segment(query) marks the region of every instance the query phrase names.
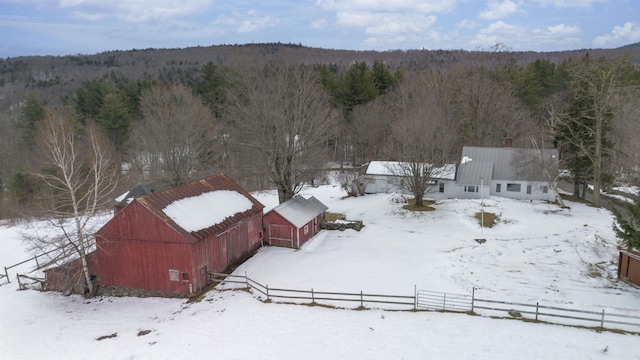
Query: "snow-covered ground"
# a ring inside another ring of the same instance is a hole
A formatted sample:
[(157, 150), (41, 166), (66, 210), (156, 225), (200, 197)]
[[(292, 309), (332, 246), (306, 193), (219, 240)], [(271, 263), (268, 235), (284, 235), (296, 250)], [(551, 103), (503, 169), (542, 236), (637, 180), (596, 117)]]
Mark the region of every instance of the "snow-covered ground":
[[(333, 358), (396, 359), (448, 358), (453, 359), (531, 359), (552, 358), (575, 359), (640, 359), (640, 337), (554, 325), (547, 325), (450, 313), (385, 311), (378, 309), (363, 311), (260, 302), (257, 295), (241, 291), (212, 291), (198, 304), (175, 299), (99, 298), (93, 299), (32, 291), (17, 291), (16, 281), (0, 286), (0, 359), (178, 359), (200, 357), (228, 359), (329, 359)], [(467, 294), (476, 286), (476, 295), (484, 298), (586, 309), (640, 313), (640, 289), (616, 280), (617, 243), (611, 229), (613, 218), (610, 212), (567, 201), (571, 209), (561, 209), (556, 205), (496, 198), (485, 199), (484, 212), (497, 214), (501, 220), (494, 228), (481, 230), (473, 215), (481, 209), (479, 200), (447, 200), (438, 202), (432, 212), (410, 213), (384, 194), (344, 199), (344, 193), (337, 185), (304, 189), (303, 196), (313, 195), (330, 207), (328, 211), (346, 214), (348, 219), (363, 220), (366, 227), (361, 231), (323, 231), (299, 250), (265, 247), (235, 271), (272, 287), (413, 295), (413, 288)], [(1, 226), (0, 231), (0, 266), (6, 266), (29, 257), (20, 241), (20, 226)], [(255, 195), (269, 209), (277, 205), (277, 196), (272, 191)], [(482, 245), (474, 240), (479, 238), (487, 239)]]

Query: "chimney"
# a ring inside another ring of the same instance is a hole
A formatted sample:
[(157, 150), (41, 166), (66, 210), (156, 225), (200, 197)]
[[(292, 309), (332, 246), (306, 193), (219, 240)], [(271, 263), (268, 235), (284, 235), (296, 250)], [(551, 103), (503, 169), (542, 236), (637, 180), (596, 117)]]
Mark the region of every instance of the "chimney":
[(505, 138), (504, 145), (504, 147), (510, 148), (513, 147), (513, 138), (507, 137), (509, 138)]

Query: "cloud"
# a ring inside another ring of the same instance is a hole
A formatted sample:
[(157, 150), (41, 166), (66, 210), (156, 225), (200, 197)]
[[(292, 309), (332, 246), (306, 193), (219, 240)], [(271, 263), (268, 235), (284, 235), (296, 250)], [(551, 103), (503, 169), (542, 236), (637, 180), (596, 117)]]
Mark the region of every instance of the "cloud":
[(470, 43), (475, 46), (482, 49), (487, 49), (501, 42), (511, 49), (517, 51), (524, 49), (531, 50), (536, 50), (563, 49), (569, 46), (577, 46), (582, 42), (583, 32), (579, 27), (561, 24), (537, 28), (528, 28), (509, 24), (502, 21), (498, 21), (491, 24), (477, 33)]
[(640, 26), (635, 23), (627, 22), (622, 26), (615, 26), (609, 34), (598, 36), (593, 39), (592, 44), (597, 47), (618, 46), (626, 45), (631, 43), (640, 42)]
[(496, 1), (491, 1), (486, 5), (488, 5), (488, 9), (479, 13), (478, 17), (481, 19), (491, 20), (500, 19), (504, 18), (518, 11), (518, 5), (510, 0), (506, 0), (500, 3)]
[(456, 8), (457, 0), (433, 0), (429, 1), (421, 0), (397, 0), (393, 1), (385, 0), (317, 0), (315, 4), (326, 11), (347, 12), (359, 12), (363, 11), (376, 12), (398, 12), (427, 13), (452, 12)]
[(154, 0), (152, 3), (147, 0), (110, 0), (110, 1), (98, 0), (25, 0), (41, 7), (55, 7), (72, 10), (73, 16), (79, 19), (91, 21), (114, 19), (127, 22), (134, 23), (172, 19), (200, 13), (204, 12), (213, 3), (209, 0), (193, 0), (185, 1), (163, 0)]
[(262, 17), (253, 17), (249, 19), (242, 21), (238, 29), (238, 33), (247, 33), (254, 32), (279, 25), (280, 21), (279, 19), (274, 17), (268, 16)]
[(533, 2), (537, 3), (544, 6), (552, 6), (556, 8), (589, 8), (592, 4), (600, 2), (605, 2), (608, 0), (533, 0)]

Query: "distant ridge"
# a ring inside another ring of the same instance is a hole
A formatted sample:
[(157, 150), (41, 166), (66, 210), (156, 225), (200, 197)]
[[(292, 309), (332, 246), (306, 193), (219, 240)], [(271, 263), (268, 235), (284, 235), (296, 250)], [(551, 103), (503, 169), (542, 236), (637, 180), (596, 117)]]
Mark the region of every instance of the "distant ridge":
[(623, 47), (619, 47), (619, 49), (631, 49), (640, 48), (640, 42), (635, 42), (637, 43), (634, 43), (622, 46)]

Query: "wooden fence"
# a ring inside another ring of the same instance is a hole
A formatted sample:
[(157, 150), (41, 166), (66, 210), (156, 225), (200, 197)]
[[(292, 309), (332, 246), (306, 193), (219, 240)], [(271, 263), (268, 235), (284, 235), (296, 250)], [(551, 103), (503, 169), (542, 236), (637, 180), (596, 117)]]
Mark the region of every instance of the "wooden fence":
[(416, 310), (415, 294), (409, 295), (395, 295), (373, 294), (365, 293), (362, 291), (353, 293), (318, 291), (313, 289), (307, 290), (288, 289), (271, 287), (262, 284), (246, 276), (215, 273), (210, 273), (210, 280), (216, 283), (223, 283), (221, 282), (242, 284), (247, 288), (252, 289), (266, 297), (267, 302), (274, 299), (287, 300), (309, 300), (313, 304), (333, 302), (346, 303), (354, 303), (363, 308), (368, 304), (381, 304), (406, 306)]
[[(16, 267), (29, 262), (35, 262), (36, 267), (35, 270), (47, 267), (52, 264), (59, 260), (67, 257), (68, 253), (66, 248), (57, 248), (41, 254), (39, 254), (20, 262), (7, 267), (6, 265), (4, 268), (4, 274), (0, 274), (0, 286), (2, 282), (5, 277), (8, 283), (11, 282), (9, 275), (9, 270)], [(48, 256), (45, 262), (40, 261), (39, 258), (44, 257), (51, 254), (57, 252), (59, 253), (55, 256), (52, 257)]]
[(510, 317), (554, 324), (581, 326), (599, 329), (621, 330), (640, 333), (640, 313), (634, 312), (627, 314), (608, 312), (604, 309), (600, 311), (593, 311), (542, 305), (485, 299), (476, 297), (475, 287), (470, 294), (456, 294), (414, 289), (414, 295), (383, 295), (360, 292), (350, 293), (318, 291), (314, 289), (306, 290), (300, 290), (268, 287), (244, 275), (233, 275), (217, 273), (210, 273), (210, 280), (216, 283), (240, 284), (245, 288), (254, 290), (264, 296), (268, 302), (273, 299), (288, 300), (307, 300), (314, 304), (332, 305), (336, 302), (356, 303), (362, 308), (369, 304), (398, 305), (408, 310), (443, 311), (469, 313), (486, 316)]

